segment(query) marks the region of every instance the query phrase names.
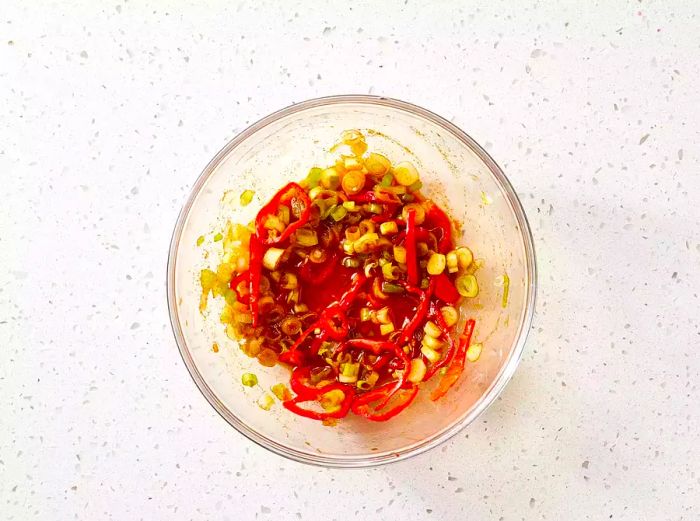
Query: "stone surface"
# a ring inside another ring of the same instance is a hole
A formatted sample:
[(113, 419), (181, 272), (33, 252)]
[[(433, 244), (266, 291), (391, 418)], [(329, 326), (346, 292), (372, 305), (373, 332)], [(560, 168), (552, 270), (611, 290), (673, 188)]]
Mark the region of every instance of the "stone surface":
[[(699, 519), (700, 513), (699, 299), (700, 273), (700, 90), (700, 3), (693, 1), (584, 3), (494, 2), (377, 2), (67, 1), (50, 3), (6, 0), (0, 9), (0, 473), (0, 516), (4, 519), (434, 519), (438, 520), (603, 519)], [(308, 467), (282, 459), (250, 443), (219, 418), (193, 384), (177, 352), (168, 321), (164, 287), (167, 250), (175, 218), (198, 173), (221, 146), (251, 122), (283, 106), (312, 97), (341, 93), (379, 93), (417, 103), (454, 121), (484, 145), (505, 170), (522, 198), (536, 241), (540, 278), (538, 310), (522, 364), (500, 399), (481, 418), (439, 449), (408, 461), (376, 469), (344, 471)]]

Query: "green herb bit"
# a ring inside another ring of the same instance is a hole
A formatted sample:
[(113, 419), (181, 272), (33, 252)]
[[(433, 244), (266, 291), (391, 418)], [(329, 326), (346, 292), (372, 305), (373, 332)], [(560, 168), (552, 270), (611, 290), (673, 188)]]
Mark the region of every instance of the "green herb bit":
[(252, 200), (255, 193), (253, 190), (246, 190), (244, 191), (243, 191), (240, 197), (240, 204), (243, 206), (247, 206)]
[(258, 379), (256, 375), (252, 373), (244, 373), (242, 376), (241, 381), (243, 385), (249, 387), (253, 387), (257, 385), (258, 383)]

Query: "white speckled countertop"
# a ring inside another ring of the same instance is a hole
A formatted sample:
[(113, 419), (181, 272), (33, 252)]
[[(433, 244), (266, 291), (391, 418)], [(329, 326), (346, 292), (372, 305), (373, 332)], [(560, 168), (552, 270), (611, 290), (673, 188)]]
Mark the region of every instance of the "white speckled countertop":
[[(41, 2), (4, 0), (0, 14), (0, 519), (111, 519), (432, 519), (439, 520), (700, 519), (700, 299), (700, 88), (700, 4), (696, 1), (607, 1), (583, 11), (584, 2), (483, 2), (480, 8), (449, 2), (312, 2), (92, 1)], [(405, 462), (368, 470), (346, 471), (307, 467), (275, 456), (247, 441), (218, 416), (194, 386), (177, 351), (168, 320), (164, 287), (167, 249), (176, 216), (197, 175), (215, 152), (245, 126), (274, 110), (311, 97), (340, 93), (376, 93), (415, 102), (451, 119), (483, 144), (503, 167), (523, 200), (536, 241), (540, 280), (537, 314), (521, 366), (501, 398), (477, 421), (439, 449)]]

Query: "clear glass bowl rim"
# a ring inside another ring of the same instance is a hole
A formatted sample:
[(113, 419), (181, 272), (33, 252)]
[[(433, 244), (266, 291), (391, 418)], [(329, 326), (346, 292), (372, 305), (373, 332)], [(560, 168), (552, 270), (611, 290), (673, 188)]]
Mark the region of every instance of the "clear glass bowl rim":
[[(532, 235), (527, 219), (517, 194), (501, 168), (477, 142), (455, 125), (435, 113), (408, 102), (382, 96), (370, 95), (336, 95), (311, 99), (283, 108), (257, 121), (241, 132), (225, 145), (206, 166), (197, 179), (179, 215), (172, 235), (167, 262), (167, 300), (171, 325), (180, 354), (195, 384), (216, 412), (241, 434), (260, 446), (294, 461), (326, 467), (359, 468), (379, 465), (400, 461), (425, 452), (441, 444), (454, 436), (473, 421), (495, 401), (513, 375), (520, 361), (532, 322), (535, 306), (537, 282), (536, 260)], [(526, 256), (526, 299), (524, 315), (517, 332), (516, 343), (509, 356), (493, 383), (473, 408), (446, 428), (397, 452), (347, 456), (305, 452), (281, 444), (250, 428), (220, 401), (199, 372), (188, 350), (179, 321), (175, 292), (175, 279), (176, 259), (182, 232), (193, 203), (206, 181), (223, 159), (242, 142), (262, 128), (282, 118), (316, 107), (352, 103), (368, 105), (378, 105), (409, 113), (426, 119), (452, 134), (472, 150), (486, 165), (505, 194), (519, 226)]]

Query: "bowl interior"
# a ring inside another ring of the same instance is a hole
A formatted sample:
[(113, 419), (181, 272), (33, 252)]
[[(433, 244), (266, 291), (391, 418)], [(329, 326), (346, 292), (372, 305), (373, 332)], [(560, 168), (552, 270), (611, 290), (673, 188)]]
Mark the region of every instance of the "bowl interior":
[[(245, 131), (220, 152), (200, 177), (176, 227), (169, 267), (169, 293), (172, 321), (182, 355), (201, 391), (224, 418), (245, 435), (272, 450), (305, 462), (347, 466), (367, 465), (397, 459), (433, 446), (475, 418), (495, 397), (516, 366), (531, 318), (534, 293), (534, 259), (527, 225), (516, 197), (495, 164), (471, 140), (444, 121), (416, 107), (391, 100), (342, 98), (331, 100), (313, 100), (274, 114)], [(269, 411), (261, 410), (256, 400), (275, 383), (288, 382), (289, 372), (283, 367), (265, 368), (243, 354), (226, 335), (218, 317), (221, 305), (212, 298), (204, 317), (199, 312), (199, 273), (202, 268), (216, 266), (221, 245), (212, 240), (213, 232), (222, 230), (226, 221), (251, 222), (258, 210), (285, 182), (303, 179), (311, 166), (328, 164), (333, 156), (329, 150), (344, 129), (360, 128), (366, 135), (370, 149), (385, 154), (394, 162), (410, 160), (420, 169), (425, 192), (462, 224), (461, 235), (455, 236), (456, 244), (468, 245), (485, 264), (478, 273), (480, 295), (464, 305), (463, 316), (477, 318), (474, 339), (485, 346), (478, 363), (469, 363), (461, 380), (446, 397), (434, 404), (428, 398), (429, 392), (421, 392), (412, 406), (392, 421), (377, 424), (350, 415), (333, 428), (289, 413), (278, 403)], [(245, 388), (240, 384), (241, 374), (250, 371), (258, 376), (261, 387)], [(239, 203), (239, 194), (247, 188), (255, 191), (253, 203), (244, 208)], [(502, 275), (509, 277), (508, 300), (504, 308)], [(201, 247), (195, 246), (200, 235), (207, 237)], [(215, 341), (220, 347), (218, 354), (211, 349)]]

